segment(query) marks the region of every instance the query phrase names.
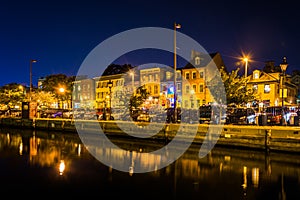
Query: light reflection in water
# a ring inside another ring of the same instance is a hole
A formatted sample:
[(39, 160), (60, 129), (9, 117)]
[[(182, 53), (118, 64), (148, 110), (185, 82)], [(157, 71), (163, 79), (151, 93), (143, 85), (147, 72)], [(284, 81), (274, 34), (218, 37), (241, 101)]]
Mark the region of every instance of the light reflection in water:
[[(270, 184), (278, 184), (278, 190), (276, 195), (280, 194), (283, 198), (289, 195), (289, 191), (284, 189), (284, 176), (293, 177), (295, 180), (300, 180), (299, 156), (295, 155), (265, 154), (261, 152), (243, 151), (231, 149), (220, 149), (216, 148), (205, 157), (199, 159), (197, 152), (197, 147), (189, 149), (175, 164), (148, 174), (148, 176), (161, 177), (167, 176), (169, 181), (172, 176), (173, 186), (173, 190), (179, 191), (183, 188), (190, 187), (188, 192), (199, 192), (199, 199), (204, 191), (202, 188), (211, 187), (218, 185), (223, 185), (219, 189), (224, 189), (223, 193), (226, 192), (240, 192), (240, 195), (245, 196), (257, 191), (261, 191)], [(74, 171), (82, 173), (76, 169), (76, 165), (73, 165), (78, 159), (87, 162), (87, 158), (92, 159), (86, 148), (106, 157), (107, 159), (112, 158), (122, 161), (123, 159), (123, 164), (128, 166), (130, 179), (140, 175), (135, 175), (137, 168), (157, 167), (162, 159), (166, 159), (168, 153), (166, 150), (166, 155), (144, 154), (142, 152), (151, 152), (153, 146), (137, 142), (116, 141), (114, 142), (127, 151), (120, 151), (119, 149), (107, 148), (103, 142), (102, 146), (96, 145), (87, 147), (81, 144), (79, 138), (75, 136), (65, 136), (62, 134), (42, 134), (40, 133), (24, 135), (19, 133), (15, 134), (0, 134), (0, 154), (8, 149), (15, 149), (22, 157), (27, 156), (32, 159), (28, 164), (47, 168), (52, 167), (61, 175)], [(116, 172), (112, 164), (106, 169), (108, 174), (107, 178), (110, 182), (114, 182)], [(248, 180), (248, 170), (251, 169), (251, 176), (252, 186)], [(239, 184), (226, 184), (231, 181)], [(298, 187), (300, 187), (300, 182), (298, 181)], [(130, 162), (126, 162), (128, 157)], [(140, 166), (135, 164), (140, 162)], [(99, 174), (104, 172), (99, 170)], [(102, 141), (97, 141), (98, 144)]]

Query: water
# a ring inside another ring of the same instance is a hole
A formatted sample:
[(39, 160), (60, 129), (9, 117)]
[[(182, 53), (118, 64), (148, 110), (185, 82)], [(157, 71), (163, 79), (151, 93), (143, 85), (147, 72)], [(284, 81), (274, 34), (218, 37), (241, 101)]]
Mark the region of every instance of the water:
[[(155, 156), (144, 158), (141, 152), (149, 152), (164, 145), (151, 142), (113, 140), (115, 144), (124, 149), (128, 150), (125, 154), (113, 148), (107, 148), (105, 144), (101, 144), (102, 140), (95, 140), (97, 147), (90, 146), (86, 147), (76, 133), (49, 132), (15, 129), (2, 129), (0, 131), (0, 164), (1, 196), (15, 197), (18, 195), (23, 198), (27, 196), (36, 199), (56, 197), (65, 197), (69, 198), (76, 197), (102, 199), (114, 198), (131, 199), (228, 199), (232, 200), (239, 199), (300, 199), (300, 155), (246, 150), (215, 147), (207, 156), (201, 159), (198, 157), (199, 145), (193, 145), (177, 160), (164, 168), (145, 173), (125, 172), (119, 171), (100, 162), (89, 152), (92, 151), (121, 160), (130, 167), (137, 160), (145, 167), (151, 167), (162, 159)], [(132, 163), (125, 163), (126, 157), (132, 158)]]

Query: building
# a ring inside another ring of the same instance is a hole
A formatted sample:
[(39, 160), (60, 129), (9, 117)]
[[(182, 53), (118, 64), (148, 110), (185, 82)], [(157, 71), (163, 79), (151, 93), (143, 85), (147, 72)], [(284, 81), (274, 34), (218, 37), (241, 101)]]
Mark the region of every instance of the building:
[(91, 108), (89, 109), (95, 108), (95, 80), (92, 78), (88, 78), (85, 76), (81, 76), (83, 77), (77, 77), (77, 78), (74, 82), (73, 86), (72, 103), (73, 108)]
[[(263, 71), (258, 70), (254, 70), (252, 74), (247, 77), (248, 79), (247, 87), (253, 88), (256, 100), (260, 105), (265, 107), (268, 106), (280, 106), (282, 103), (282, 97), (281, 99), (282, 94), (281, 89), (281, 78), (282, 74), (281, 72), (267, 73)], [(292, 105), (296, 104), (296, 99), (297, 89), (296, 85), (292, 81), (291, 76), (287, 74), (283, 82), (284, 94), (284, 105)]]
[(299, 105), (300, 105), (300, 75), (298, 74), (293, 74), (291, 80), (292, 83), (296, 85), (297, 89), (297, 92), (296, 97), (297, 95), (296, 104)]
[(182, 108), (198, 108), (199, 106), (209, 104), (215, 102), (214, 98), (210, 91), (208, 84), (211, 79), (217, 74), (216, 70), (223, 67), (226, 69), (222, 58), (219, 52), (210, 54), (202, 53), (192, 50), (191, 55), (191, 61), (185, 66), (181, 69), (182, 81), (181, 79), (182, 85)]

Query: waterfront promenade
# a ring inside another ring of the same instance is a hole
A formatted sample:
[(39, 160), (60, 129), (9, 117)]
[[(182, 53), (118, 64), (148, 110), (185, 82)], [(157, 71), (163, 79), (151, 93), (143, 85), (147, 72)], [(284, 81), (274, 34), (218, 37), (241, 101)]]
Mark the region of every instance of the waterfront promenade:
[[(77, 134), (78, 130), (83, 130), (88, 133), (97, 133), (101, 129), (107, 136), (124, 138), (129, 140), (134, 138), (131, 135), (146, 139), (165, 143), (171, 141), (174, 137), (179, 138), (179, 141), (189, 140), (193, 137), (193, 143), (203, 143), (204, 139), (210, 141), (218, 146), (223, 146), (239, 148), (246, 148), (273, 151), (282, 151), (294, 153), (300, 153), (300, 126), (265, 126), (249, 125), (245, 126), (239, 125), (226, 125), (192, 124), (168, 124), (142, 123), (119, 121), (76, 120), (66, 119), (57, 119), (37, 118), (33, 119), (11, 118), (0, 118), (0, 127), (13, 127), (51, 131), (59, 131)], [(145, 136), (151, 134), (154, 136), (147, 138)], [(196, 130), (197, 134), (192, 134), (190, 133)], [(212, 130), (222, 130), (217, 133)], [(153, 135), (153, 132), (157, 133)]]

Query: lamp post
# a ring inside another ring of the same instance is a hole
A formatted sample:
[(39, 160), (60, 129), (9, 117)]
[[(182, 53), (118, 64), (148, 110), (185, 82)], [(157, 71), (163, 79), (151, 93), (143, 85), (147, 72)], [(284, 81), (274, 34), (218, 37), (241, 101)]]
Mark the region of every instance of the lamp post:
[(113, 85), (113, 83), (110, 79), (108, 83), (109, 91), (109, 121), (111, 118), (111, 106), (112, 108), (111, 103), (111, 99), (112, 97), (111, 93), (111, 89)]
[(285, 114), (284, 109), (284, 85), (285, 73), (288, 65), (286, 57), (283, 57), (283, 61), (280, 65), (282, 73), (281, 76), (281, 94), (282, 106), (282, 110), (281, 125), (284, 125), (285, 124), (284, 115)]
[[(64, 95), (65, 91), (65, 88), (61, 87), (60, 86), (59, 91), (61, 94), (62, 95)], [(61, 97), (61, 107), (63, 110), (63, 101)]]
[(133, 94), (135, 94), (134, 85), (134, 71), (131, 71), (130, 74), (132, 78), (132, 88)]
[(30, 89), (29, 96), (30, 102), (31, 100), (32, 86), (32, 63), (36, 63), (38, 61), (34, 59), (31, 59), (30, 62), (30, 87), (29, 85)]
[(176, 78), (177, 62), (177, 54), (176, 49), (177, 51), (176, 38), (176, 29), (182, 28), (181, 27), (181, 25), (176, 23), (175, 21), (174, 26), (174, 119), (175, 123), (177, 120), (177, 116), (176, 107), (177, 101), (176, 92), (177, 92), (176, 88), (176, 84), (177, 76)]
[(245, 63), (245, 78), (247, 78), (247, 74), (248, 62), (249, 61), (248, 57), (244, 57), (243, 60)]

